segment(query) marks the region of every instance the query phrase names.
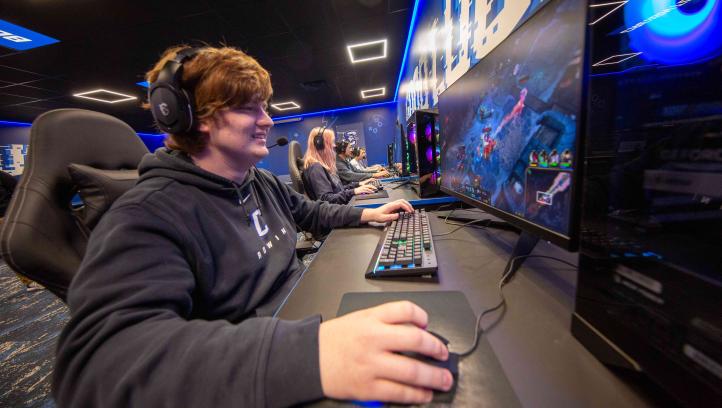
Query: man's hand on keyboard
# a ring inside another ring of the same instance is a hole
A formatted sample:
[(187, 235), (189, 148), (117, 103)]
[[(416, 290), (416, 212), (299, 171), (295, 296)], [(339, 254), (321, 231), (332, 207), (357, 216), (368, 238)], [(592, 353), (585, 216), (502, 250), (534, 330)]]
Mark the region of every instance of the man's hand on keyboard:
[(369, 184), (370, 185), (363, 185), (358, 187), (354, 189), (354, 193), (355, 195), (366, 194), (374, 193), (378, 190), (374, 186)]
[(372, 209), (364, 209), (361, 218), (361, 223), (373, 222), (380, 222), (380, 223), (392, 221), (398, 219), (399, 215), (398, 212), (413, 212), (414, 210), (410, 203), (405, 200), (401, 199), (386, 204), (380, 207)]
[(401, 403), (429, 403), (433, 396), (431, 389), (449, 390), (454, 380), (449, 370), (430, 365), (399, 355), (394, 352), (415, 352), (444, 361), (448, 358), (448, 351), (443, 342), (425, 330), (429, 318), (425, 311), (411, 302), (403, 301), (390, 303), (352, 313), (322, 323), (319, 332), (319, 353), (321, 384), (325, 396), (338, 399), (371, 400), (391, 401)]

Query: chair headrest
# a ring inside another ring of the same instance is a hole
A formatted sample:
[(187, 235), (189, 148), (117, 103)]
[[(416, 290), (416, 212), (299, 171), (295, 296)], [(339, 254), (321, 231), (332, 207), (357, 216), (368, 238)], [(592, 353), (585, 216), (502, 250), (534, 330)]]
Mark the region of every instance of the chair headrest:
[(42, 284), (61, 298), (65, 298), (67, 287), (76, 272), (85, 251), (87, 236), (82, 226), (77, 225), (69, 203), (78, 188), (72, 182), (67, 168), (70, 162), (106, 170), (135, 169), (148, 150), (132, 128), (118, 119), (106, 114), (78, 109), (60, 109), (44, 113), (33, 122), (24, 173), (10, 204), (0, 236), (0, 253), (12, 269)]
[(301, 194), (304, 194), (305, 190), (301, 174), (302, 174), (303, 162), (301, 148), (299, 141), (292, 140), (289, 144), (288, 163), (289, 173), (292, 183), (294, 189)]

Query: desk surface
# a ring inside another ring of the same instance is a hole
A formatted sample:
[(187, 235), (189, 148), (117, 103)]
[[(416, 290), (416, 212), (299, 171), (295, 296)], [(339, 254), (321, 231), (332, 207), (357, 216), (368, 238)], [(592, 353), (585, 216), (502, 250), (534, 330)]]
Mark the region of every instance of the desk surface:
[[(569, 332), (576, 282), (576, 270), (550, 260), (529, 258), (516, 276), (505, 288), (507, 311), (493, 328), (488, 327), (498, 315), (486, 316), (482, 324), (487, 331), (485, 335), (521, 406), (586, 407), (631, 407), (650, 406), (649, 400), (595, 359)], [(381, 234), (380, 228), (363, 227), (351, 229), (337, 229), (331, 233), (279, 313), (283, 319), (298, 319), (320, 313), (325, 320), (335, 317), (343, 294), (350, 292), (458, 290), (465, 294), (476, 314), (498, 303), (497, 284), (517, 236), (509, 231), (464, 228), (450, 235), (435, 238), (439, 271), (439, 282), (365, 280), (364, 273)], [(541, 241), (533, 253), (559, 257), (576, 263), (576, 256)], [(465, 376), (464, 361), (460, 367), (461, 379), (455, 402), (471, 401), (490, 406), (489, 401), (474, 401), (474, 395), (461, 395), (465, 381), (484, 380)], [(432, 215), (430, 219), (433, 234), (440, 234), (455, 228)], [(477, 360), (471, 357), (468, 363), (473, 364)]]
[(374, 208), (395, 200), (404, 199), (410, 202), (413, 206), (421, 208), (428, 206), (448, 203), (459, 202), (457, 198), (447, 196), (428, 198), (420, 198), (412, 184), (403, 185), (398, 188), (393, 188), (398, 185), (398, 182), (383, 182), (384, 188), (388, 193), (389, 198), (382, 198), (362, 200), (357, 200), (357, 196), (352, 198), (349, 204), (355, 207), (368, 208)]

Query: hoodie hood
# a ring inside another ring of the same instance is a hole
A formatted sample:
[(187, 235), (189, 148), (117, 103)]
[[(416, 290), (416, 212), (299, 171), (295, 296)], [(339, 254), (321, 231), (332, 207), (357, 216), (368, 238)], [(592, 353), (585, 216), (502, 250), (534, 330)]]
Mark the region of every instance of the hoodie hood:
[(148, 154), (143, 157), (139, 165), (139, 183), (152, 178), (160, 177), (173, 179), (183, 184), (193, 185), (203, 190), (210, 192), (214, 191), (225, 194), (237, 196), (239, 191), (245, 191), (257, 176), (255, 167), (250, 170), (243, 183), (239, 184), (231, 180), (205, 170), (194, 164), (189, 155), (183, 152), (166, 148), (159, 148), (152, 154)]

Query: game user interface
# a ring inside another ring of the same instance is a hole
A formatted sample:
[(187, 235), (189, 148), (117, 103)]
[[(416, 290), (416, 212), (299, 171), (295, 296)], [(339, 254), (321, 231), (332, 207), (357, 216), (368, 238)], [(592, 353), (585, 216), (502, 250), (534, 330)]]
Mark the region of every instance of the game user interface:
[(443, 188), (567, 237), (571, 234), (571, 211), (575, 169), (579, 164), (576, 147), (582, 99), (582, 77), (584, 69), (584, 38), (586, 17), (583, 2), (565, 0), (550, 2), (440, 95), (439, 105), (441, 128), (441, 183)]

